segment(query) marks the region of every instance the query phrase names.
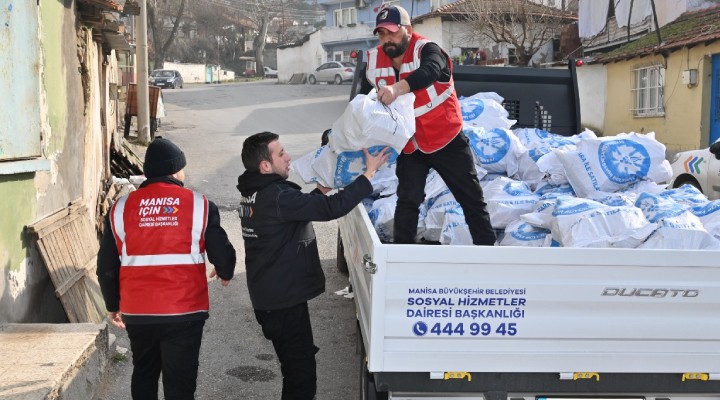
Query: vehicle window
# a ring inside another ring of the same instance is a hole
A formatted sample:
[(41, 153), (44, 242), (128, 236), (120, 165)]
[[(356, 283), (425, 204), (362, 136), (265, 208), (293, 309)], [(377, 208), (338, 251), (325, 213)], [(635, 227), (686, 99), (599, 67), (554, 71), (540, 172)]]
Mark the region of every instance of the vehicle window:
[(171, 71), (153, 71), (151, 75), (151, 76), (156, 77), (171, 77), (173, 76), (173, 72)]
[(323, 64), (317, 69), (322, 70), (330, 68), (330, 64), (328, 63), (324, 63), (326, 64)]
[(342, 62), (342, 66), (345, 67), (353, 67), (353, 69), (356, 65), (354, 63), (350, 62)]

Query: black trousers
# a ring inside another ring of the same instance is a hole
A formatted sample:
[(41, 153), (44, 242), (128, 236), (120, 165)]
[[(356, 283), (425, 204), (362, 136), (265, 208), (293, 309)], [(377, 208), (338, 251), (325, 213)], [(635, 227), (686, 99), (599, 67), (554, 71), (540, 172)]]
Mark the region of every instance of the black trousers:
[(397, 203), (394, 219), (394, 243), (405, 244), (414, 242), (417, 230), (419, 207), (425, 198), (425, 183), (430, 167), (436, 170), (462, 208), (475, 245), (494, 245), (496, 237), (492, 227), (481, 187), (478, 179), (468, 138), (461, 131), (447, 146), (433, 153), (428, 154), (418, 151), (408, 154), (402, 153), (397, 160), (396, 174), (398, 178)]
[(283, 309), (269, 311), (255, 310), (256, 318), (262, 328), (263, 333), (266, 338), (272, 341), (276, 354), (280, 362), (283, 377), (282, 400), (312, 400), (316, 393), (317, 384), (315, 355), (320, 349), (314, 345), (310, 319), (307, 302), (304, 302), (295, 306)]
[(199, 355), (205, 320), (195, 321), (152, 324), (126, 324), (126, 329), (130, 340), (134, 366), (131, 383), (131, 392), (133, 400), (158, 400), (158, 380), (162, 371), (164, 394), (166, 400), (194, 400), (199, 362)]

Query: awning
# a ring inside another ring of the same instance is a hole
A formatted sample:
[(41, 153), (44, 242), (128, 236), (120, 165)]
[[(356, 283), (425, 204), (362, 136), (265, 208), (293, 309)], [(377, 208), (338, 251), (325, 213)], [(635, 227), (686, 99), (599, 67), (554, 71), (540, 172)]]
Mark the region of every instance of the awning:
[(134, 48), (131, 47), (124, 34), (117, 32), (107, 31), (103, 31), (103, 35), (108, 45), (113, 49), (117, 51), (130, 51)]
[(337, 41), (330, 41), (321, 43), (321, 44), (326, 52), (333, 52), (359, 50), (364, 50), (376, 47), (379, 43), (377, 38), (373, 36), (368, 37), (359, 38)]

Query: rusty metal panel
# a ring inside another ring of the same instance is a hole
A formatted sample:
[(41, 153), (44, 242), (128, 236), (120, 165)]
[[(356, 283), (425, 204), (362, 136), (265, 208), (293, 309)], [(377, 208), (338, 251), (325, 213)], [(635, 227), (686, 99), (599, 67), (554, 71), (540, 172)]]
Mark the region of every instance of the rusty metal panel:
[(41, 107), (40, 68), (41, 64), (38, 4), (34, 1), (5, 1), (0, 3), (0, 67), (0, 141), (0, 161), (37, 157), (41, 155)]

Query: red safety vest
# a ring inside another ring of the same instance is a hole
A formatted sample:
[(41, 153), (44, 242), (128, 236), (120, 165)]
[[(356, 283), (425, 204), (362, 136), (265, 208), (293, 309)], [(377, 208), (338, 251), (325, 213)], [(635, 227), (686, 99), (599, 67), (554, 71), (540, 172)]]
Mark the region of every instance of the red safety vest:
[(120, 273), (120, 310), (123, 314), (138, 315), (169, 316), (209, 311), (209, 300), (205, 264), (205, 246), (204, 235), (207, 223), (208, 201), (204, 196), (174, 184), (157, 182), (122, 197), (113, 206), (111, 213), (111, 224), (121, 262)]
[[(448, 55), (443, 50), (452, 78), (447, 82), (436, 82), (425, 88), (413, 91), (415, 95), (414, 112), (416, 119), (416, 131), (413, 137), (404, 148), (403, 152), (410, 153), (418, 149), (425, 153), (431, 153), (442, 148), (455, 138), (462, 128), (462, 117), (461, 110), (454, 87), (452, 76), (452, 63)], [(376, 89), (385, 85), (395, 84), (395, 71), (390, 57), (379, 47), (367, 51), (367, 79)], [(420, 66), (420, 54), (422, 48), (429, 40), (413, 32), (410, 40), (408, 50), (405, 52), (399, 74), (401, 80), (408, 76)]]

